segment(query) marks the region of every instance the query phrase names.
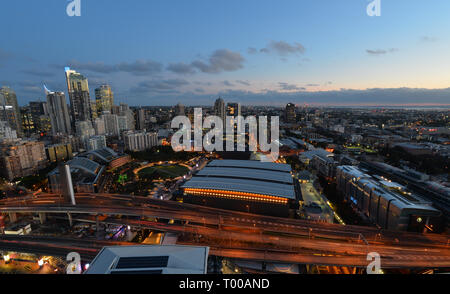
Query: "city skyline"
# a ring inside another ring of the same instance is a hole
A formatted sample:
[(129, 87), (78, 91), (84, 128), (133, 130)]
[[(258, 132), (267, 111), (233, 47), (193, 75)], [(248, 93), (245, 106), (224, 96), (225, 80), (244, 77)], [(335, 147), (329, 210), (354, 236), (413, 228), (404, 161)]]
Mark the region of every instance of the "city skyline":
[[(162, 3), (139, 1), (132, 7), (124, 3), (82, 1), (82, 16), (69, 18), (65, 11), (66, 2), (27, 3), (27, 9), (14, 2), (5, 3), (1, 15), (1, 23), (10, 28), (4, 35), (7, 42), (0, 47), (0, 85), (9, 86), (17, 93), (19, 105), (26, 105), (29, 101), (45, 100), (44, 83), (53, 91), (63, 91), (69, 96), (63, 74), (65, 66), (69, 66), (87, 78), (92, 101), (94, 89), (103, 84), (110, 84), (118, 103), (123, 102), (133, 106), (174, 105), (179, 102), (185, 105), (212, 105), (217, 97), (247, 105), (268, 105), (281, 106), (291, 102), (298, 104), (347, 106), (352, 105), (449, 105), (450, 89), (448, 80), (450, 59), (447, 53), (450, 46), (450, 41), (446, 36), (450, 23), (445, 13), (450, 7), (447, 1), (435, 1), (432, 6), (422, 1), (383, 1), (381, 17), (369, 17), (366, 13), (367, 1), (356, 0), (336, 3), (332, 1), (287, 1), (281, 6), (269, 1), (255, 1), (219, 3), (170, 1)], [(19, 20), (12, 17), (20, 13), (23, 17)]]

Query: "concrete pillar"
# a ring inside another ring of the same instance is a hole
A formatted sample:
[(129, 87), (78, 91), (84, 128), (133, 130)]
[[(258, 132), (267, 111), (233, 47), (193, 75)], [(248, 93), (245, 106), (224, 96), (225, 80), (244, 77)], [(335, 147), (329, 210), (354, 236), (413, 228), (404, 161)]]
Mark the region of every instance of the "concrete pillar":
[(11, 223), (13, 223), (17, 222), (17, 213), (9, 213), (9, 218)]
[(67, 213), (70, 227), (74, 226), (73, 225), (73, 221), (71, 213)]
[(75, 197), (74, 192), (71, 175), (70, 168), (71, 167), (67, 164), (60, 164), (58, 168), (59, 168), (60, 179), (62, 191), (66, 203), (70, 203), (72, 205), (76, 205)]
[(44, 224), (46, 220), (46, 214), (44, 213), (39, 213), (39, 219), (41, 224)]

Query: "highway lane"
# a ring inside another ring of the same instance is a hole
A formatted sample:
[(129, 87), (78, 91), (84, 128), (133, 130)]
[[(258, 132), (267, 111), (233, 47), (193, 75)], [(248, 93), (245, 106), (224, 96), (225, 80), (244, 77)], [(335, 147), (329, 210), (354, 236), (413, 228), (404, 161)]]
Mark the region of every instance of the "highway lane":
[[(18, 206), (14, 207), (9, 206), (12, 202), (0, 204), (0, 211), (61, 212), (115, 215), (119, 214), (143, 217), (156, 217), (188, 221), (187, 225), (172, 225), (136, 220), (136, 224), (143, 225), (151, 228), (196, 236), (200, 235), (208, 237), (211, 245), (218, 247), (231, 247), (234, 240), (250, 244), (257, 244), (265, 250), (270, 252), (282, 249), (294, 250), (299, 254), (313, 255), (344, 256), (344, 261), (352, 256), (356, 259), (366, 256), (367, 252), (374, 251), (379, 252), (392, 266), (405, 264), (408, 259), (410, 267), (414, 263), (419, 266), (428, 263), (431, 267), (440, 266), (450, 266), (448, 246), (444, 245), (445, 238), (433, 236), (432, 237), (400, 232), (395, 232), (395, 236), (415, 237), (407, 243), (403, 240), (394, 246), (384, 240), (372, 241), (367, 242), (370, 246), (363, 244), (361, 240), (354, 235), (356, 229), (365, 234), (379, 231), (372, 228), (359, 227), (353, 226), (347, 231), (348, 226), (312, 223), (307, 221), (284, 219), (200, 207), (172, 202), (145, 199), (119, 195), (112, 195), (113, 200), (107, 195), (76, 195), (83, 205), (71, 206), (65, 206), (58, 197), (51, 196), (30, 198), (24, 201), (31, 207)], [(282, 228), (290, 232), (291, 236), (284, 236), (277, 228)], [(310, 230), (312, 228), (313, 236), (305, 234), (305, 229)], [(267, 232), (279, 234), (276, 236), (266, 236)], [(121, 219), (117, 221), (131, 223), (134, 221)], [(49, 205), (47, 201), (54, 201), (53, 205)], [(237, 250), (246, 248), (233, 248)], [(207, 227), (213, 224), (215, 227)], [(215, 244), (213, 240), (218, 240)]]
[[(205, 245), (222, 248), (244, 249), (256, 245), (258, 250), (264, 250), (268, 252), (276, 252), (283, 250), (296, 253), (300, 255), (310, 255), (343, 258), (344, 265), (347, 265), (346, 261), (353, 257), (356, 263), (360, 258), (366, 258), (368, 252), (377, 252), (382, 256), (382, 261), (389, 260), (389, 264), (392, 266), (396, 265), (400, 266), (405, 264), (405, 260), (410, 260), (409, 266), (422, 266), (426, 262), (432, 267), (450, 266), (450, 253), (448, 249), (412, 248), (376, 245), (378, 246), (368, 246), (364, 244), (356, 244), (326, 240), (308, 239), (297, 237), (277, 237), (263, 234), (265, 232), (230, 232), (201, 226), (183, 225), (171, 225), (162, 223), (138, 220), (104, 220), (109, 223), (126, 224), (134, 226), (175, 233), (184, 236), (183, 241), (188, 233), (190, 244)], [(336, 259), (330, 259), (329, 262), (321, 261), (325, 264), (336, 264)], [(203, 244), (200, 239), (204, 240), (207, 237), (207, 242)], [(202, 236), (202, 238), (195, 238), (198, 236)]]
[[(355, 226), (344, 226), (336, 224), (317, 223), (303, 220), (278, 218), (217, 209), (194, 205), (132, 196), (99, 194), (87, 195), (77, 195), (78, 206), (83, 212), (94, 213), (94, 212), (107, 214), (111, 212), (127, 215), (159, 217), (199, 223), (206, 225), (249, 227), (271, 229), (276, 232), (290, 233), (306, 235), (326, 235), (336, 238), (360, 239), (361, 235), (368, 243), (377, 242), (395, 242), (401, 244), (420, 242), (432, 244), (448, 244), (448, 236), (443, 236), (432, 234), (415, 234), (404, 232), (381, 231), (375, 228)], [(77, 208), (66, 206), (62, 201), (60, 197), (51, 196), (47, 197), (35, 197), (31, 199), (5, 203), (0, 201), (0, 211), (32, 211), (53, 212), (60, 210), (65, 210), (69, 212), (76, 212)], [(53, 206), (47, 201), (54, 201)], [(26, 204), (33, 205), (27, 208)], [(16, 207), (10, 206), (16, 203)]]
[[(210, 255), (239, 259), (270, 262), (296, 263), (305, 264), (349, 266), (366, 267), (368, 263), (365, 255), (358, 256), (325, 254), (315, 254), (294, 252), (286, 250), (269, 250), (262, 248), (231, 248), (210, 246)], [(23, 236), (11, 236), (6, 239), (0, 237), (0, 248), (4, 249), (9, 246), (12, 251), (32, 252), (37, 254), (54, 255), (64, 257), (70, 252), (76, 251), (80, 253), (83, 262), (91, 262), (94, 257), (100, 250), (103, 245), (117, 245), (117, 242), (100, 242), (89, 240), (76, 240), (61, 238), (55, 238), (51, 240), (47, 238)], [(449, 267), (448, 263), (443, 262), (438, 259), (433, 260), (429, 258), (419, 257), (412, 255), (396, 259), (382, 258), (381, 261), (382, 268), (426, 268)], [(191, 245), (209, 245), (198, 242), (181, 242), (178, 244)], [(91, 242), (91, 247), (86, 249), (86, 242)], [(130, 245), (130, 243), (121, 242), (120, 245)]]

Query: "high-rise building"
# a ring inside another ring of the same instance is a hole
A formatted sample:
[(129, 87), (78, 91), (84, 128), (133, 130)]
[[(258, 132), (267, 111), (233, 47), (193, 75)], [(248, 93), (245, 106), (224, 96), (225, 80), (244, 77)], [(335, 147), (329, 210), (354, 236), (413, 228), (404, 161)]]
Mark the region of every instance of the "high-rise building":
[(125, 148), (126, 150), (137, 151), (143, 151), (149, 149), (154, 146), (158, 146), (158, 135), (157, 133), (141, 131), (128, 131), (124, 133), (124, 140)]
[(220, 117), (224, 124), (226, 121), (226, 109), (224, 100), (222, 98), (218, 98), (215, 102), (214, 107), (214, 115)]
[(71, 113), (74, 124), (79, 121), (86, 121), (92, 119), (91, 106), (91, 101), (90, 99), (88, 82), (87, 78), (66, 66), (65, 71), (68, 91), (70, 103)]
[(296, 121), (296, 108), (295, 104), (291, 103), (289, 103), (286, 105), (285, 112), (285, 118), (286, 122), (291, 123), (295, 123)]
[(240, 103), (228, 103), (227, 106), (227, 114), (228, 116), (232, 116), (236, 117), (237, 116), (241, 116), (241, 107)]
[(95, 135), (95, 131), (92, 125), (91, 121), (80, 121), (76, 122), (76, 133), (78, 138), (79, 136), (81, 144), (83, 144), (84, 148), (86, 148), (86, 141), (91, 137)]
[(9, 126), (8, 122), (4, 121), (0, 121), (0, 142), (4, 140), (10, 140), (15, 139), (17, 138), (17, 134), (16, 131)]
[(105, 135), (106, 133), (105, 126), (105, 122), (101, 116), (100, 118), (96, 118), (93, 123), (93, 125), (95, 132), (96, 135)]
[(87, 139), (86, 143), (86, 147), (87, 151), (102, 149), (106, 147), (107, 147), (106, 142), (106, 137), (104, 136), (94, 136)]
[(23, 106), (25, 107), (20, 107), (21, 118), (22, 122), (22, 127), (25, 137), (29, 137), (36, 131), (35, 126), (34, 120), (31, 113), (30, 106)]
[(130, 130), (128, 122), (127, 116), (117, 116), (118, 125), (119, 129), (119, 134), (120, 134), (124, 131)]
[(46, 149), (47, 156), (49, 161), (52, 162), (58, 162), (67, 160), (72, 159), (73, 155), (72, 150), (72, 145), (69, 143), (59, 143), (61, 144), (56, 144), (47, 146)]
[(127, 104), (121, 103), (120, 102), (119, 111), (120, 109), (119, 116), (123, 116), (126, 117), (126, 125), (124, 129), (122, 130), (134, 130), (135, 128), (135, 123), (134, 114)]
[(91, 107), (92, 121), (96, 119), (97, 117), (98, 119), (98, 110), (97, 106), (96, 101), (91, 100)]
[(136, 110), (135, 113), (136, 129), (139, 130), (143, 130), (146, 128), (145, 123), (145, 110), (141, 108), (140, 108)]
[(114, 94), (111, 89), (110, 85), (105, 84), (95, 89), (95, 94), (96, 100), (97, 110), (99, 114), (103, 112), (103, 111), (107, 111), (111, 112), (111, 109), (114, 104)]
[(30, 101), (29, 104), (30, 108), (30, 112), (31, 112), (33, 116), (48, 115), (48, 113), (47, 102), (39, 101)]
[(175, 116), (184, 116), (185, 114), (185, 106), (183, 104), (179, 103), (178, 103), (175, 108)]
[(34, 125), (34, 129), (35, 133), (47, 133), (52, 128), (48, 126), (47, 121), (51, 121), (48, 110), (47, 103), (48, 102), (35, 101), (31, 101), (29, 104), (29, 108), (32, 120)]
[(35, 141), (13, 141), (11, 142), (7, 142), (0, 146), (0, 174), (9, 180), (12, 180), (19, 177), (29, 176), (35, 173), (40, 169), (46, 166), (47, 162), (47, 159), (43, 142)]
[(23, 134), (21, 116), (16, 94), (11, 88), (4, 86), (0, 88), (0, 110), (3, 112), (0, 116), (0, 120), (8, 121), (9, 125), (12, 129), (16, 130), (18, 136), (21, 137)]
[(120, 115), (120, 106), (116, 105), (112, 105), (111, 108), (111, 112), (110, 112), (111, 114)]
[(103, 119), (105, 128), (105, 132), (106, 136), (113, 136), (115, 137), (120, 135), (119, 128), (118, 118), (117, 115), (108, 113), (107, 112), (101, 115), (101, 119)]
[(53, 92), (44, 87), (46, 93), (47, 99), (47, 107), (50, 118), (52, 133), (54, 135), (67, 135), (71, 134), (71, 130), (70, 119), (67, 105), (65, 95), (63, 92)]
[(52, 129), (51, 124), (51, 120), (49, 115), (42, 115), (38, 117), (37, 121), (34, 122), (37, 128), (36, 130), (42, 135), (49, 134), (50, 134)]

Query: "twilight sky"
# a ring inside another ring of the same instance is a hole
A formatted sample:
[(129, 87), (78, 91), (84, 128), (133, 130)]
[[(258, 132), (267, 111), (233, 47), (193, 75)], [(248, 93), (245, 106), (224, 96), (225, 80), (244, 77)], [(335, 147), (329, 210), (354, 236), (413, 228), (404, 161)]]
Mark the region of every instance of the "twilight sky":
[(139, 0), (121, 1), (99, 0), (81, 0), (81, 17), (69, 17), (66, 13), (67, 0), (4, 0), (0, 10), (0, 85), (8, 85), (16, 91), (20, 104), (24, 105), (33, 100), (45, 99), (42, 84), (46, 84), (51, 90), (67, 92), (64, 76), (64, 67), (68, 65), (88, 77), (93, 100), (94, 88), (103, 83), (109, 83), (115, 93), (115, 102), (125, 102), (131, 105), (173, 105), (180, 102), (186, 105), (211, 105), (220, 94), (225, 100), (257, 105), (280, 105), (288, 102), (327, 105), (361, 105), (450, 104), (450, 0), (381, 0), (381, 17), (369, 17), (366, 13), (367, 0)]

